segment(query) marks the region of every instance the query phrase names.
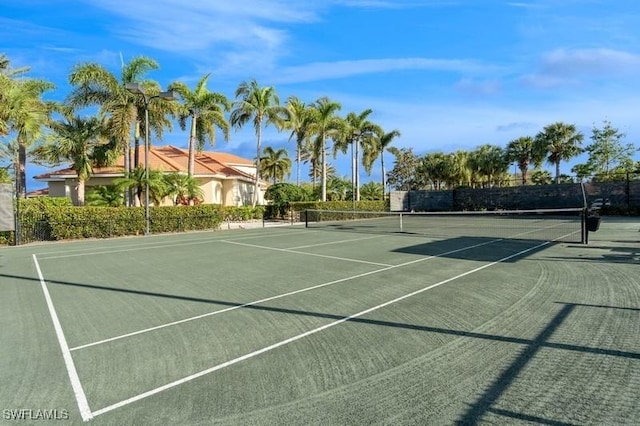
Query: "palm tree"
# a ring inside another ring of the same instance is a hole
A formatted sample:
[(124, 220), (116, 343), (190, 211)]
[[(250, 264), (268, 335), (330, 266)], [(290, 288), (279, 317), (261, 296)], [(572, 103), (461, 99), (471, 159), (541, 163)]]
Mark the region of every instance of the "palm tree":
[(284, 107), (280, 106), (279, 98), (274, 88), (270, 86), (260, 87), (254, 79), (249, 82), (242, 82), (236, 90), (235, 95), (237, 100), (234, 104), (234, 108), (231, 113), (230, 120), (233, 127), (240, 128), (249, 121), (252, 120), (257, 139), (256, 150), (256, 169), (253, 199), (253, 207), (257, 204), (259, 193), (260, 161), (262, 134), (262, 125), (266, 126), (272, 123), (279, 127), (284, 122), (286, 115), (286, 111)]
[[(131, 93), (125, 88), (126, 84), (140, 82), (146, 93), (155, 94), (160, 92), (159, 85), (151, 80), (143, 80), (147, 72), (159, 68), (157, 62), (149, 58), (140, 56), (123, 65), (120, 78), (102, 66), (96, 63), (86, 63), (75, 66), (70, 75), (69, 81), (74, 88), (68, 98), (68, 104), (74, 107), (99, 106), (102, 114), (109, 118), (110, 127), (109, 132), (114, 139), (118, 150), (124, 154), (124, 171), (126, 175), (139, 165), (139, 160), (134, 160), (134, 167), (131, 167), (130, 154), (130, 145), (131, 129), (136, 125), (135, 148), (133, 152), (138, 153), (139, 135), (139, 123), (144, 116), (145, 102), (142, 96)], [(169, 124), (164, 113), (167, 106), (160, 103), (154, 103), (149, 106), (150, 126), (154, 128), (154, 132), (159, 137), (162, 133), (162, 128)], [(157, 116), (162, 114), (163, 120), (158, 124)], [(126, 203), (130, 204), (127, 196)], [(158, 115), (158, 108), (162, 110)]]
[(171, 83), (167, 88), (176, 92), (181, 99), (183, 104), (178, 115), (180, 125), (183, 131), (186, 127), (186, 122), (190, 117), (191, 123), (188, 147), (189, 156), (188, 169), (188, 176), (193, 177), (194, 173), (196, 151), (201, 152), (204, 148), (206, 140), (213, 146), (215, 142), (216, 127), (222, 130), (226, 141), (229, 137), (229, 124), (225, 117), (225, 112), (229, 111), (230, 104), (227, 98), (222, 94), (210, 91), (206, 88), (210, 74), (206, 74), (198, 82), (192, 92), (184, 83), (178, 82)]
[(556, 122), (545, 127), (541, 133), (536, 134), (535, 142), (537, 146), (538, 152), (544, 152), (547, 158), (547, 162), (554, 165), (556, 174), (555, 180), (558, 184), (560, 180), (560, 165), (561, 161), (567, 161), (579, 155), (583, 150), (580, 146), (583, 140), (583, 135), (577, 132), (575, 125)]
[(292, 130), (289, 139), (290, 140), (295, 137), (296, 143), (296, 184), (300, 186), (300, 164), (302, 160), (303, 151), (308, 147), (309, 141), (309, 128), (311, 121), (311, 115), (308, 106), (294, 95), (288, 98), (286, 106), (287, 114), (286, 120), (283, 124), (283, 128)]
[(424, 156), (421, 161), (420, 169), (430, 183), (431, 187), (436, 190), (440, 190), (442, 188), (442, 184), (447, 182), (446, 167), (446, 160), (447, 156), (442, 152), (438, 152), (434, 153), (429, 153)]
[(361, 193), (363, 200), (380, 200), (380, 199), (384, 200), (384, 187), (378, 182), (369, 182), (361, 186)]
[[(120, 178), (114, 179), (114, 184), (121, 189), (134, 189), (137, 200), (142, 200), (147, 181), (146, 176), (146, 171), (144, 167), (138, 167), (124, 177)], [(164, 178), (164, 173), (159, 170), (150, 169), (148, 178), (149, 196), (151, 201), (157, 206), (159, 205), (168, 192), (167, 189), (167, 184)]]
[(527, 174), (529, 165), (541, 162), (541, 159), (535, 150), (535, 139), (529, 136), (524, 137), (520, 137), (509, 142), (506, 149), (506, 154), (508, 162), (517, 163), (517, 164), (522, 176), (522, 184), (527, 185)]
[(501, 184), (502, 176), (508, 171), (508, 163), (504, 151), (501, 147), (489, 144), (485, 144), (470, 153), (468, 163), (471, 170), (476, 173), (476, 179), (481, 183), (482, 187)]
[(14, 169), (16, 177), (16, 191), (19, 196), (26, 197), (26, 166), (27, 148), (42, 137), (42, 127), (47, 124), (52, 107), (51, 104), (41, 100), (44, 93), (54, 88), (53, 84), (43, 80), (22, 77), (30, 68), (10, 69), (8, 57), (1, 55), (0, 63), (0, 135), (15, 134), (16, 157), (14, 157)]
[(189, 205), (194, 204), (196, 200), (200, 200), (204, 196), (204, 192), (197, 182), (197, 180), (190, 176), (179, 173), (171, 173), (163, 176), (166, 184), (166, 193), (163, 195), (170, 197), (173, 201), (174, 205), (182, 204)]
[(396, 137), (400, 137), (401, 133), (396, 128), (393, 131), (386, 133), (382, 130), (376, 133), (372, 141), (372, 143), (365, 146), (365, 151), (363, 157), (363, 164), (367, 173), (371, 173), (371, 168), (376, 158), (380, 156), (381, 163), (382, 185), (382, 200), (385, 201), (386, 175), (384, 161), (384, 152), (389, 150), (391, 144)]
[[(353, 186), (355, 189), (355, 200), (360, 201), (359, 158), (359, 148), (367, 149), (367, 147), (372, 146), (376, 134), (381, 132), (381, 128), (368, 120), (369, 115), (374, 111), (367, 109), (358, 114), (350, 111), (345, 118), (344, 122), (345, 126), (334, 146), (334, 156), (336, 151), (339, 150), (345, 153), (350, 144), (352, 148), (352, 169)], [(366, 164), (363, 156), (363, 165)]]
[(4, 184), (11, 183), (12, 183), (12, 180), (10, 175), (8, 169), (3, 167), (4, 168), (0, 168), (0, 183)]
[(71, 167), (78, 175), (77, 197), (77, 205), (84, 206), (85, 198), (85, 183), (93, 173), (93, 149), (107, 143), (108, 139), (105, 121), (101, 118), (95, 117), (83, 118), (69, 114), (63, 120), (51, 122), (50, 126), (54, 132), (50, 136), (48, 143), (38, 148), (34, 153), (46, 163), (53, 165), (59, 165), (64, 162), (71, 161)]
[(123, 193), (117, 186), (112, 184), (113, 185), (101, 185), (90, 187), (86, 194), (86, 204), (93, 206), (118, 207), (123, 205), (124, 198)]
[(282, 148), (278, 149), (277, 151), (270, 147), (266, 147), (263, 152), (264, 156), (260, 158), (260, 168), (262, 172), (262, 176), (266, 179), (273, 179), (273, 183), (275, 184), (279, 181), (284, 180), (285, 173), (289, 177), (291, 169), (291, 161), (288, 157), (288, 153), (286, 149)]
[(469, 166), (470, 152), (463, 150), (457, 150), (457, 151), (448, 155), (445, 168), (446, 173), (448, 177), (448, 183), (451, 188), (462, 185), (470, 185), (472, 178), (472, 171)]
[(327, 172), (326, 149), (326, 142), (328, 138), (332, 138), (337, 139), (342, 124), (342, 120), (334, 114), (342, 107), (339, 103), (331, 101), (326, 97), (322, 97), (315, 102), (312, 106), (312, 122), (310, 126), (311, 133), (316, 136), (316, 142), (320, 151), (322, 171), (321, 174), (321, 201), (327, 201)]

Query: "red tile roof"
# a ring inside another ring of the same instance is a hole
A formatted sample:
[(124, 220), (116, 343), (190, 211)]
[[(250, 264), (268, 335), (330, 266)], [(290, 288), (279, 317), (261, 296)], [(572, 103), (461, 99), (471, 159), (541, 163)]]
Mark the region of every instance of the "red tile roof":
[[(229, 153), (213, 152), (202, 152), (196, 155), (194, 176), (213, 176), (225, 179), (232, 178), (244, 180), (253, 180), (255, 176), (235, 167), (254, 167), (253, 161)], [(170, 146), (151, 147), (149, 151), (149, 164), (151, 169), (169, 172), (187, 172), (188, 164), (188, 150)], [(122, 176), (124, 168), (124, 156), (120, 156), (116, 161), (115, 165), (110, 167), (94, 168), (94, 176)], [(77, 175), (70, 167), (35, 176), (36, 180), (46, 181), (67, 178), (73, 178)], [(140, 166), (144, 167), (145, 163), (144, 150), (142, 146), (138, 148)], [(131, 157), (133, 162), (133, 151)]]

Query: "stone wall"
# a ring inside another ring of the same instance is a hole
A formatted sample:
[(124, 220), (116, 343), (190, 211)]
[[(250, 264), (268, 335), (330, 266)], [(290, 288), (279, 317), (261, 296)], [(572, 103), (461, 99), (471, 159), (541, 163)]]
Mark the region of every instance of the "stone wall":
[(533, 209), (566, 208), (583, 207), (585, 195), (588, 206), (597, 198), (608, 199), (612, 206), (640, 207), (640, 181), (627, 181), (625, 182), (592, 182), (584, 184), (584, 196), (582, 184), (535, 185), (478, 189), (462, 189), (438, 191), (392, 191), (390, 199), (390, 207), (392, 211), (441, 211), (460, 210)]

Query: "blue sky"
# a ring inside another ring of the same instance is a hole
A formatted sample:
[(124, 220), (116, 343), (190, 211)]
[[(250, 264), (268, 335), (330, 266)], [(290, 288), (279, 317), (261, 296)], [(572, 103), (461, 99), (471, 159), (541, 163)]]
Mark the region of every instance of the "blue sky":
[[(292, 94), (309, 103), (324, 95), (342, 104), (341, 115), (373, 108), (371, 119), (388, 131), (398, 129), (403, 135), (393, 143), (398, 147), (412, 147), (417, 154), (439, 151), (471, 150), (484, 143), (504, 146), (513, 138), (535, 134), (556, 120), (577, 125), (588, 143), (592, 128), (607, 120), (627, 135), (626, 142), (640, 146), (640, 4), (637, 0), (316, 0), (245, 0), (233, 2), (226, 0), (141, 0), (124, 2), (120, 0), (26, 0), (3, 3), (0, 9), (0, 51), (8, 55), (14, 67), (31, 66), (30, 76), (48, 79), (58, 86), (50, 98), (63, 99), (70, 90), (66, 78), (75, 63), (97, 62), (118, 74), (122, 62), (144, 54), (158, 61), (162, 68), (147, 75), (164, 86), (179, 79), (192, 87), (204, 74), (211, 72), (209, 89), (232, 97), (239, 83), (255, 78), (260, 85), (274, 85), (282, 101)], [(255, 137), (250, 127), (232, 134), (229, 143), (219, 137), (214, 148), (253, 158), (255, 154)], [(268, 130), (263, 145), (288, 148), (293, 159), (294, 145), (287, 142), (288, 134)], [(158, 143), (186, 147), (187, 135), (177, 128)], [(341, 176), (350, 176), (350, 159), (341, 157), (334, 161)], [(562, 164), (561, 172), (570, 173), (571, 164)], [(380, 173), (376, 168), (370, 179), (378, 181)], [(43, 185), (30, 182), (29, 189)], [(31, 174), (42, 170), (30, 166)]]

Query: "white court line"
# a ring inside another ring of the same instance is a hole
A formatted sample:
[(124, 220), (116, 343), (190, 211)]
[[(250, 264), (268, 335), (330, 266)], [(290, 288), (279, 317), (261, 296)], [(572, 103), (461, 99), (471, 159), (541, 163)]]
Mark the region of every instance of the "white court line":
[(224, 368), (267, 352), (325, 330), (393, 304), (455, 280), (461, 278), (505, 261), (522, 255), (528, 252), (549, 244), (549, 242), (545, 242), (535, 246), (455, 276), (375, 306), (343, 318), (276, 343), (255, 351), (233, 359), (218, 365), (140, 394), (131, 398), (116, 403), (95, 411), (91, 414), (97, 416), (167, 390)]
[(366, 240), (376, 238), (380, 238), (384, 235), (376, 235), (374, 236), (365, 237), (357, 238), (328, 242), (301, 246), (291, 247), (286, 248), (289, 250), (296, 250), (306, 248), (310, 248), (329, 245), (340, 244), (350, 242)]
[(221, 242), (238, 245), (255, 248), (263, 249), (267, 250), (284, 252), (308, 256), (318, 257), (331, 259), (350, 262), (360, 263), (378, 266), (384, 266), (388, 267), (392, 265), (381, 263), (348, 258), (339, 257), (335, 256), (325, 255), (313, 253), (301, 252), (290, 249), (277, 248), (257, 245), (227, 240), (221, 240)]
[[(213, 243), (222, 241), (223, 235), (218, 238), (201, 239), (177, 243), (167, 243), (161, 244), (153, 243), (156, 245), (142, 244), (136, 245), (135, 247), (127, 246), (123, 246), (110, 250), (98, 250), (90, 252), (85, 251), (80, 253), (66, 254), (61, 254), (50, 256), (41, 256), (40, 259), (43, 260), (67, 258), (108, 254), (129, 252), (146, 250), (194, 245)], [(237, 238), (237, 240), (252, 239), (254, 238), (280, 236), (286, 234), (277, 234), (264, 235), (248, 236)], [(289, 232), (285, 235), (291, 235)], [(310, 231), (314, 233), (318, 231)]]
[(199, 315), (133, 332), (120, 335), (94, 342), (74, 347), (69, 350), (74, 351), (102, 344), (145, 333), (188, 322), (250, 306), (317, 289), (347, 281), (406, 266), (416, 263), (435, 258), (446, 256), (455, 253), (475, 248), (496, 242), (502, 241), (498, 239), (485, 242), (453, 250), (436, 255), (429, 256), (417, 259), (400, 264), (390, 266), (324, 283), (285, 293), (231, 307)]
[(88, 402), (74, 364), (68, 345), (61, 326), (60, 322), (53, 304), (37, 258), (33, 253), (33, 258), (44, 295), (62, 353), (64, 361), (81, 416), (85, 422), (93, 418)]

